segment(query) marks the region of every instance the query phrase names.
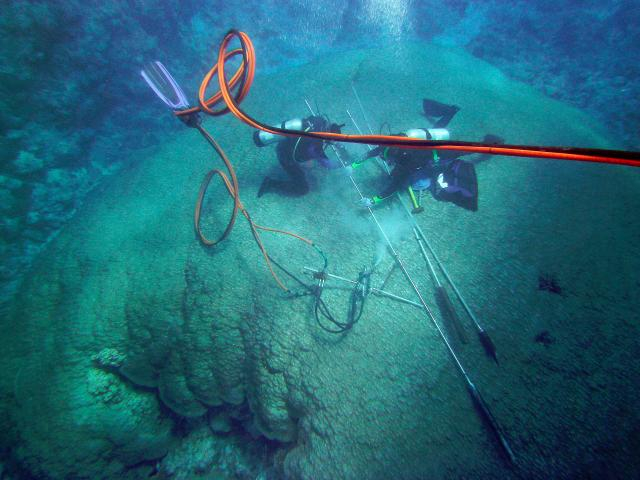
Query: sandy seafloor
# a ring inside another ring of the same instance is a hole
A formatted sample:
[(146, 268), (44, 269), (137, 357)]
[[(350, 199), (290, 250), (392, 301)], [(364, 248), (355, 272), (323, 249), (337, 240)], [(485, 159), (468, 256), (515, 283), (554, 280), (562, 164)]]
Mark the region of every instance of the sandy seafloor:
[[(125, 465), (156, 457), (155, 446), (175, 460), (177, 438), (166, 408), (195, 417), (249, 400), (253, 430), (283, 442), (273, 454), (274, 474), (290, 478), (635, 478), (639, 473), (640, 432), (638, 295), (640, 263), (639, 174), (631, 168), (541, 160), (497, 157), (476, 164), (481, 198), (477, 214), (425, 197), (425, 212), (416, 217), (462, 293), (499, 348), (499, 367), (485, 356), (462, 309), (460, 313), (472, 342), (455, 347), (507, 435), (519, 461), (510, 469), (501, 458), (494, 441), (477, 416), (461, 380), (428, 318), (415, 308), (372, 296), (358, 325), (343, 337), (323, 333), (313, 321), (310, 298), (285, 299), (273, 284), (242, 217), (224, 246), (213, 251), (200, 246), (193, 233), (192, 212), (200, 181), (208, 169), (222, 166), (201, 137), (176, 123), (176, 135), (152, 150), (141, 152), (130, 169), (103, 185), (43, 255), (21, 289), (11, 317), (4, 322), (0, 418), (16, 443), (14, 456), (38, 474), (61, 478), (91, 472), (92, 478), (117, 478)], [(375, 129), (385, 120), (394, 132), (425, 125), (420, 102), (425, 96), (462, 107), (450, 126), (454, 139), (479, 140), (486, 133), (498, 134), (513, 144), (569, 145), (616, 148), (615, 136), (580, 112), (547, 98), (460, 51), (419, 45), (405, 49), (349, 52), (269, 76), (259, 76), (244, 106), (255, 117), (270, 123), (306, 114), (305, 97), (352, 133), (345, 107), (363, 121), (349, 85), (353, 80)], [(231, 117), (204, 121), (236, 165), (242, 200), (258, 224), (290, 229), (316, 241), (328, 255), (331, 272), (352, 278), (383, 249), (375, 225), (354, 204), (358, 197), (341, 171), (312, 170), (312, 192), (300, 199), (255, 195), (264, 174), (278, 172), (274, 148), (256, 149), (250, 129)], [(433, 286), (405, 217), (394, 199), (375, 209), (404, 261), (434, 309)], [(263, 234), (269, 253), (295, 271), (320, 264), (314, 253), (297, 242)], [(123, 375), (149, 388), (141, 389), (97, 368), (91, 356), (108, 346), (128, 355)], [(222, 225), (231, 203), (214, 182), (204, 212), (203, 228), (211, 235)], [(364, 191), (372, 195), (386, 181), (374, 161), (354, 174)], [(537, 289), (539, 274), (554, 275), (563, 290), (560, 296)], [(386, 289), (415, 299), (404, 278), (396, 271)], [(348, 291), (327, 292), (327, 301), (343, 315)], [(373, 280), (378, 285), (394, 260), (386, 253)], [(544, 330), (552, 339), (548, 345), (533, 341)], [(355, 159), (365, 148), (352, 144), (346, 147)], [(131, 479), (143, 471), (129, 468)]]

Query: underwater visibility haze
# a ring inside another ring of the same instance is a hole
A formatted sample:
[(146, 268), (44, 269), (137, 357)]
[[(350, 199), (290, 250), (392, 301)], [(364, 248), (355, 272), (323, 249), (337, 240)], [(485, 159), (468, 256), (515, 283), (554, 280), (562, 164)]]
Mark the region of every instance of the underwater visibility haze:
[(5, 1), (0, 18), (1, 90), (0, 253), (0, 480), (36, 479), (627, 479), (640, 478), (640, 241), (640, 8), (636, 2), (410, 0), (182, 1), (41, 2)]

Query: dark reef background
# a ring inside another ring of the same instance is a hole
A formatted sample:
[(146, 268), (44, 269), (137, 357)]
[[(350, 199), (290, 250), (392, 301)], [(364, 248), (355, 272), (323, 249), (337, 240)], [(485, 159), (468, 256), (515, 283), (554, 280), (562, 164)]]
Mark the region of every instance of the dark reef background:
[(564, 2), (542, 0), (474, 3), (466, 0), (386, 2), (378, 1), (309, 1), (211, 2), (187, 0), (139, 0), (100, 2), (46, 2), (32, 0), (3, 2), (0, 24), (0, 103), (0, 282), (5, 300), (39, 248), (70, 218), (84, 197), (106, 175), (117, 173), (134, 160), (136, 149), (157, 143), (175, 127), (137, 75), (140, 67), (150, 59), (162, 59), (191, 93), (210, 64), (222, 35), (232, 26), (249, 32), (257, 48), (259, 72), (333, 55), (350, 48), (423, 39), (446, 45), (458, 45), (502, 69), (507, 75), (530, 84), (549, 95), (585, 110), (612, 130), (630, 148), (640, 149), (640, 28), (640, 6), (632, 0)]

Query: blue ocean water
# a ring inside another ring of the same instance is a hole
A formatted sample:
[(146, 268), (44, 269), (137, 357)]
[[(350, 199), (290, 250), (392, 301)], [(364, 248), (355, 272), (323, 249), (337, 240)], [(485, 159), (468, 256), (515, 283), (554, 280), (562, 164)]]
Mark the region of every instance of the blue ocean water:
[[(633, 214), (639, 206), (640, 178), (636, 167), (470, 153), (428, 152), (371, 146), (264, 137), (232, 115), (192, 117), (186, 127), (161, 102), (140, 76), (141, 69), (154, 74), (156, 88), (171, 97), (166, 75), (148, 62), (160, 60), (183, 89), (189, 105), (197, 105), (198, 86), (217, 58), (219, 45), (230, 28), (246, 32), (256, 51), (255, 80), (241, 107), (262, 123), (301, 130), (429, 136), (436, 140), (638, 151), (640, 8), (632, 1), (595, 2), (399, 1), (202, 2), (165, 0), (114, 2), (5, 2), (0, 20), (2, 65), (0, 267), (3, 357), (0, 378), (0, 478), (636, 478), (639, 474), (638, 332), (640, 224)], [(225, 230), (237, 196), (236, 223), (220, 246), (205, 245)], [(226, 153), (238, 181), (210, 145), (212, 137)], [(313, 241), (313, 246), (259, 226), (293, 232)], [(228, 188), (215, 172), (205, 191), (202, 180), (214, 168), (228, 176)], [(283, 294), (269, 268), (289, 291)], [(418, 179), (424, 188), (406, 189)]]

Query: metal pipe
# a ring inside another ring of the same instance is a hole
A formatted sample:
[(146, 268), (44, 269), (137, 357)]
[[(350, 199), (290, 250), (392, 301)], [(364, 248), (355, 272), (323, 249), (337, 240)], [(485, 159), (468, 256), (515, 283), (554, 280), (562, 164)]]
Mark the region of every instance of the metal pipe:
[[(395, 300), (414, 306), (421, 309), (424, 307), (418, 303), (405, 298), (386, 291), (375, 287), (371, 287), (370, 289), (372, 293), (382, 296), (388, 297)], [(331, 278), (352, 284), (357, 284), (358, 282), (344, 277), (329, 273), (325, 272), (324, 275)], [(322, 273), (321, 271), (305, 266), (303, 269), (313, 273)]]
[[(497, 352), (495, 345), (488, 333), (481, 325), (453, 281), (442, 263), (439, 259), (423, 231), (403, 201), (399, 192), (396, 192), (396, 196), (400, 202), (406, 214), (417, 230), (428, 248), (441, 271), (454, 291), (458, 299), (476, 327), (480, 341), (487, 354), (493, 358), (496, 363), (499, 363)], [(371, 134), (373, 134), (371, 126), (364, 111), (362, 103), (353, 82), (351, 86), (359, 105), (361, 111)], [(347, 113), (357, 131), (361, 134), (363, 134), (361, 129), (347, 108)], [(390, 175), (389, 167), (384, 163), (387, 173)], [(370, 151), (372, 146), (368, 145), (366, 146)]]
[[(425, 311), (432, 322), (445, 345), (458, 370), (465, 381), (474, 404), (493, 433), (507, 458), (511, 463), (515, 463), (515, 456), (502, 430), (477, 388), (473, 383), (447, 338), (425, 301), (420, 291), (408, 272), (402, 260), (391, 244), (388, 238), (377, 221), (376, 222), (381, 230), (394, 257), (399, 266), (418, 297)], [(418, 224), (411, 216), (403, 202), (401, 202), (404, 206), (407, 213), (416, 225)], [(350, 177), (355, 185), (355, 180), (350, 175)], [(371, 208), (368, 209), (375, 218)], [(355, 88), (352, 83), (352, 89), (355, 90)], [(363, 194), (358, 190), (361, 196)], [(360, 105), (362, 105), (358, 98)]]
[(423, 242), (418, 233), (416, 228), (414, 227), (413, 231), (417, 242), (423, 257), (427, 264), (434, 280), (436, 284), (436, 296), (439, 301), (440, 307), (442, 310), (443, 317), (453, 328), (457, 334), (461, 342), (465, 344), (468, 343), (468, 338), (465, 330), (452, 304), (447, 291), (440, 282), (437, 276), (434, 268), (430, 260), (424, 247)]
[(416, 228), (414, 227), (413, 231), (422, 254), (426, 262), (438, 289), (442, 287), (442, 285), (428, 256), (425, 250), (418, 233)]

